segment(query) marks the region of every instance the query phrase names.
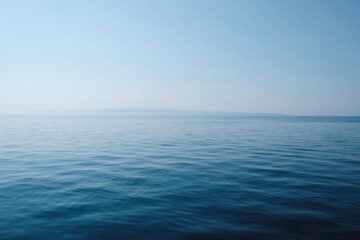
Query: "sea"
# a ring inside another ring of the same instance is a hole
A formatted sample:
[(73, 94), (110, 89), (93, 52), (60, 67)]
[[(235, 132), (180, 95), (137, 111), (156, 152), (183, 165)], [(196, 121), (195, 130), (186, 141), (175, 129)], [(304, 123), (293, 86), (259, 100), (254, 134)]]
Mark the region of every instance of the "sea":
[(164, 116), (54, 115), (1, 115), (0, 120), (0, 240), (61, 240), (152, 239), (157, 240), (196, 239), (268, 239), (272, 240), (347, 239), (360, 239), (360, 117), (224, 116)]

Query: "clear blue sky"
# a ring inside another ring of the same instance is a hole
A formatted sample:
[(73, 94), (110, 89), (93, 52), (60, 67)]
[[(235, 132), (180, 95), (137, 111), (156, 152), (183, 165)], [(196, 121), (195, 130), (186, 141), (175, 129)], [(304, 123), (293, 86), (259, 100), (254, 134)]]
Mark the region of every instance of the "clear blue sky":
[(106, 108), (157, 108), (187, 110), (257, 112), (308, 115), (360, 115), (360, 1), (340, 0), (259, 1), (223, 0), (148, 1), (72, 0), (57, 1), (53, 0), (0, 0), (0, 113), (18, 113), (51, 110)]

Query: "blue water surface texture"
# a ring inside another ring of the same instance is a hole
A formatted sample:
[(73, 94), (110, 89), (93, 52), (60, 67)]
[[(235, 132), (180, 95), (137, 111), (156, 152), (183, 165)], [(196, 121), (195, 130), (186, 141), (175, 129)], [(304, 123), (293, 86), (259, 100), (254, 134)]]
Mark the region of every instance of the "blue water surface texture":
[(171, 239), (307, 239), (360, 239), (360, 117), (295, 117), (145, 116), (0, 116), (0, 240), (45, 239)]

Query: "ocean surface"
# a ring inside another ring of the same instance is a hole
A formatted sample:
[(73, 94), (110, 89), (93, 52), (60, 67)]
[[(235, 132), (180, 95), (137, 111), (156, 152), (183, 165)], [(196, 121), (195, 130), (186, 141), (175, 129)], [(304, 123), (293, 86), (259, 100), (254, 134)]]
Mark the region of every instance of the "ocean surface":
[(360, 117), (243, 117), (197, 116), (191, 117), (161, 116), (0, 116), (0, 240), (43, 239), (88, 239), (92, 240), (117, 239), (285, 239), (360, 239)]

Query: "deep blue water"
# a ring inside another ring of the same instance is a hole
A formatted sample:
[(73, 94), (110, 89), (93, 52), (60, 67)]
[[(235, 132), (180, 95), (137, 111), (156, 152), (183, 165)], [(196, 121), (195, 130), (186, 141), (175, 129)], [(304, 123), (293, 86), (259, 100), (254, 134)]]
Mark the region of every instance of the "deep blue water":
[(277, 239), (360, 239), (360, 118), (270, 117), (174, 117), (28, 116), (0, 116), (0, 239), (102, 239)]

